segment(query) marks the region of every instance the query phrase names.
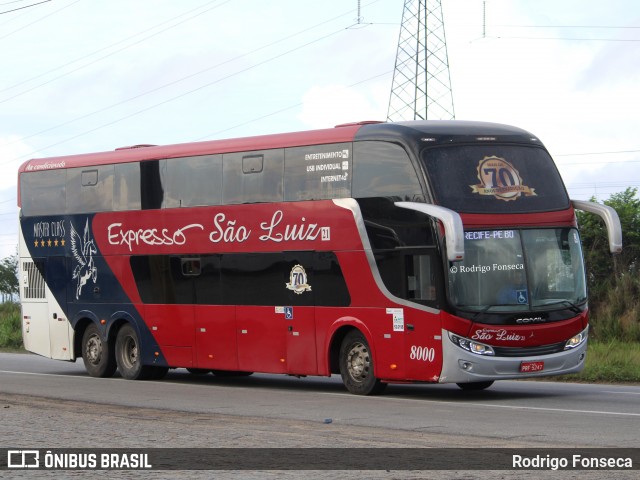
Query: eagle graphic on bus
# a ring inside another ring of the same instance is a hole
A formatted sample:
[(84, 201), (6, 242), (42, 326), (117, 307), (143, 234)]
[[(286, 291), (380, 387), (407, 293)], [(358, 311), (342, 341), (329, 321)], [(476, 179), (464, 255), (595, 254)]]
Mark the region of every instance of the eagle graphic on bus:
[(82, 239), (71, 223), (71, 250), (76, 263), (73, 273), (72, 278), (77, 279), (77, 283), (75, 297), (77, 301), (81, 294), (83, 288), (90, 278), (95, 285), (97, 278), (97, 269), (95, 266), (93, 256), (97, 251), (94, 241), (90, 236), (89, 231), (89, 223), (87, 218), (85, 226), (84, 233)]

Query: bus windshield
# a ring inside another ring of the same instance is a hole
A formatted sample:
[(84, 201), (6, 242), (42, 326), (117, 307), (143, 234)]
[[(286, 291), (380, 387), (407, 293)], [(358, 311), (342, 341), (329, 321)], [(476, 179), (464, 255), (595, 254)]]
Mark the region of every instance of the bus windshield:
[(579, 235), (575, 228), (546, 229), (465, 231), (465, 258), (463, 262), (451, 263), (449, 269), (449, 294), (451, 303), (460, 309), (480, 312), (541, 311), (560, 308), (574, 307), (586, 303), (585, 273)]
[(457, 145), (424, 149), (422, 159), (434, 198), (435, 203), (461, 213), (525, 213), (561, 210), (569, 208), (569, 199), (559, 174), (549, 154), (542, 148), (520, 145), (498, 145), (490, 143), (481, 145)]

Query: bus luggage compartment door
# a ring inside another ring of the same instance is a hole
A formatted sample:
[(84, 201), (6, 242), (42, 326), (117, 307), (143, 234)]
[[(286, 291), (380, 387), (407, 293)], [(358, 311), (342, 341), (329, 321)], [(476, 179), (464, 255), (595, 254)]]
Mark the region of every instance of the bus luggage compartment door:
[(269, 373), (287, 373), (286, 356), (286, 326), (283, 314), (276, 313), (276, 306), (236, 306), (236, 312), (238, 359), (238, 366), (241, 371), (245, 371)]

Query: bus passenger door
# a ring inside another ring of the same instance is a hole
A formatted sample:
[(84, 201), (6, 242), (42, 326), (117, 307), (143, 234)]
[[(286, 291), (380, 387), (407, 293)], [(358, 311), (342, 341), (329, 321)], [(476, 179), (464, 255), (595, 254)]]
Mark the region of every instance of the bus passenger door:
[(407, 378), (411, 380), (433, 382), (438, 382), (442, 366), (442, 334), (440, 316), (412, 309), (405, 320), (408, 328), (405, 334), (405, 346), (406, 370)]
[(443, 283), (438, 268), (438, 257), (435, 251), (429, 252), (418, 252), (407, 257), (406, 265), (408, 298), (428, 308), (407, 310), (405, 344), (405, 357), (407, 361), (407, 377), (413, 380), (418, 380), (434, 382), (438, 381), (442, 365), (442, 331), (441, 320), (438, 308), (442, 301), (444, 293)]
[(283, 314), (287, 330), (286, 337), (286, 359), (287, 373), (294, 375), (314, 375), (318, 374), (317, 363), (315, 332), (315, 307), (309, 306), (300, 306), (292, 307), (283, 307), (285, 310)]

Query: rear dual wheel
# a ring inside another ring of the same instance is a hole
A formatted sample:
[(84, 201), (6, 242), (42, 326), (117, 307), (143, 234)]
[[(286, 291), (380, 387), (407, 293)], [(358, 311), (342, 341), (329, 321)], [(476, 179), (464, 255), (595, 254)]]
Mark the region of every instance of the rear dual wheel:
[(168, 371), (168, 367), (143, 365), (141, 355), (141, 350), (139, 338), (136, 331), (130, 324), (126, 324), (118, 331), (115, 348), (115, 357), (118, 369), (122, 377), (131, 380), (160, 379), (164, 377)]
[(113, 375), (117, 367), (113, 349), (107, 340), (104, 340), (100, 334), (98, 326), (94, 323), (91, 323), (84, 332), (82, 339), (81, 351), (84, 364), (87, 371), (91, 376), (105, 378)]
[(139, 354), (139, 341), (135, 331), (129, 324), (122, 327), (116, 339), (115, 348), (111, 342), (104, 340), (100, 334), (99, 327), (92, 322), (86, 329), (83, 335), (81, 348), (83, 361), (87, 371), (91, 376), (104, 378), (113, 376), (117, 368), (123, 377), (129, 379), (162, 379), (168, 371), (168, 367), (152, 366), (142, 366)]

